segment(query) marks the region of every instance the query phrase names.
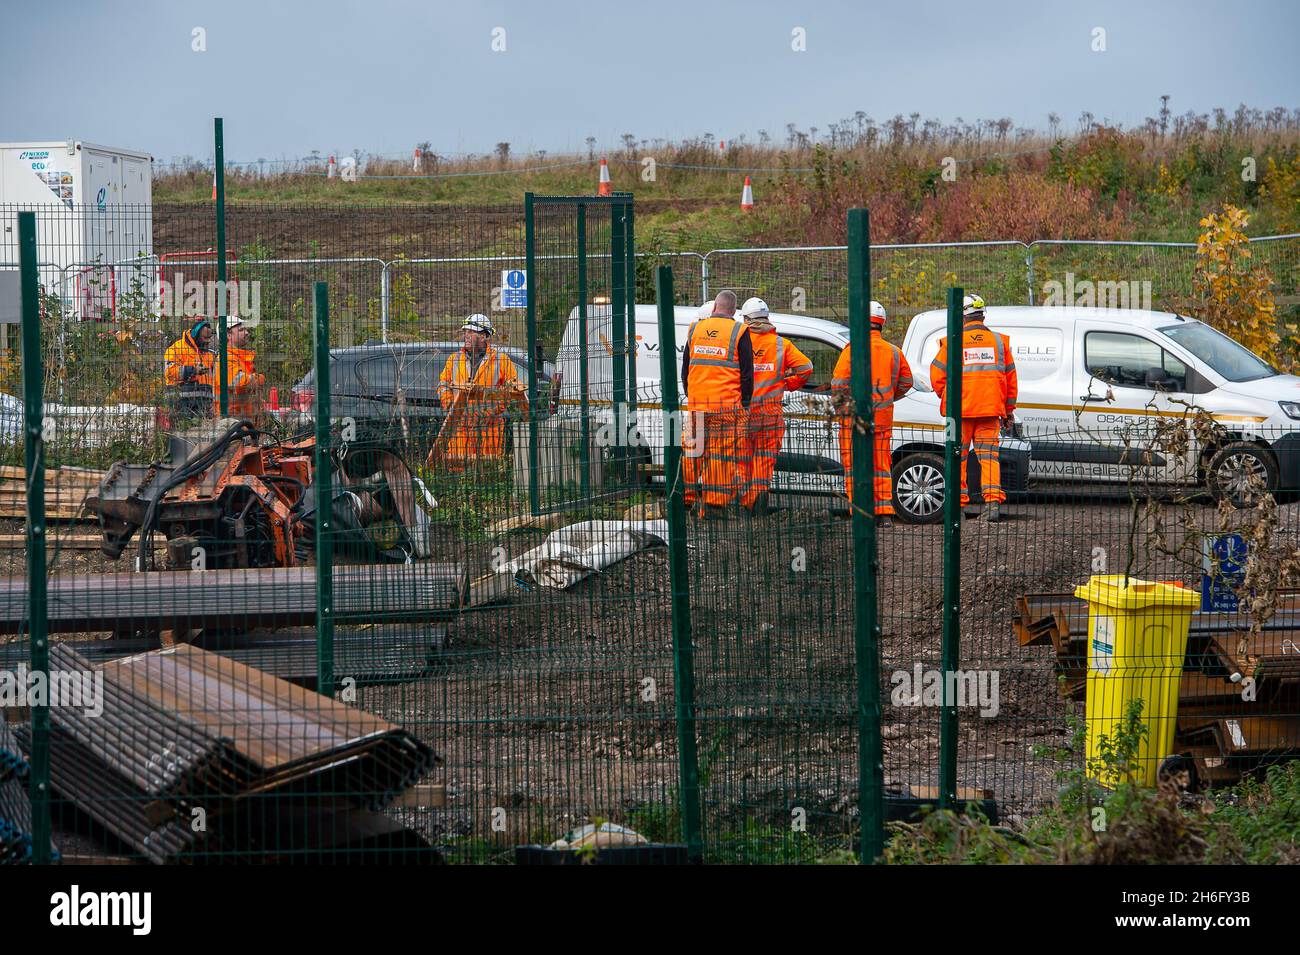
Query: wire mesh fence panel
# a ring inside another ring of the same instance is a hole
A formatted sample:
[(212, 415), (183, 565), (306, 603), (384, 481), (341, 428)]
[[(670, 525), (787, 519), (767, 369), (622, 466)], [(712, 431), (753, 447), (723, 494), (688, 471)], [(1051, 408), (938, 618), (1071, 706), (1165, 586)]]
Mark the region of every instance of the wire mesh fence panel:
[[(421, 576), (445, 565), (463, 582), (463, 593), (446, 611), (407, 626), (421, 641), (420, 673), (397, 681), (358, 680), (360, 705), (404, 724), (441, 756), (441, 766), (425, 781), (434, 793), (404, 806), (401, 816), (454, 861), (510, 861), (521, 845), (536, 845), (527, 858), (544, 858), (547, 845), (584, 825), (623, 825), (656, 843), (677, 840), (671, 699), (673, 682), (671, 654), (660, 638), (669, 615), (662, 576), (664, 528), (653, 508), (608, 461), (610, 413), (614, 388), (610, 349), (616, 303), (623, 323), (628, 264), (613, 254), (614, 208), (595, 202), (581, 217), (570, 204), (538, 214), (538, 241), (526, 276), (515, 277), (510, 257), (459, 263), (403, 263), (393, 268), (452, 296), (497, 285), (500, 301), (479, 306), (493, 327), (461, 316), (450, 349), (417, 343), (389, 347), (429, 350), (436, 397), (430, 426), (417, 437), (377, 427), (368, 449), (348, 448), (336, 473), (343, 484), (376, 470), (364, 455), (402, 459), (410, 481), (388, 475), (388, 488), (414, 486), (393, 496), (398, 528), (415, 528), (402, 572)], [(523, 349), (528, 335), (499, 340), (498, 327), (527, 331), (514, 317), (527, 302), (536, 309), (535, 349)], [(331, 441), (345, 449), (347, 417), (339, 414), (340, 387), (334, 384)], [(377, 590), (387, 589), (383, 567), (364, 566)], [(400, 512), (405, 492), (412, 498), (409, 514)], [(584, 339), (581, 327), (583, 310), (591, 320)]]
[[(53, 849), (65, 859), (124, 857), (155, 862), (541, 861), (561, 836), (568, 859), (611, 845), (675, 860), (690, 832), (666, 517), (663, 446), (684, 436), (662, 428), (681, 357), (654, 327), (646, 269), (670, 260), (681, 272), (670, 315), (679, 347), (695, 319), (702, 256), (636, 255), (630, 196), (536, 202), (533, 221), (513, 210), (231, 208), (225, 289), (218, 289), (211, 208), (42, 208), (35, 222), (36, 306), (0, 343), (1, 671), (48, 670), (46, 703), (5, 702), (0, 731), (0, 821), (0, 851), (37, 856), (41, 811), (30, 786), (47, 739)], [(943, 332), (937, 319), (908, 344), (916, 391), (896, 404), (888, 453), (869, 469), (894, 501), (894, 524), (878, 527), (883, 767), (893, 813), (943, 794), (944, 693), (955, 708), (956, 802), (1026, 819), (1091, 780), (1227, 784), (1300, 752), (1294, 613), (1300, 459), (1292, 426), (1300, 407), (1242, 366), (1254, 360), (1188, 323), (1136, 344), (1108, 324), (1069, 340), (1067, 370), (1048, 368), (1049, 342), (1008, 314), (1002, 328), (1021, 348), (1017, 425), (980, 438), (967, 463), (970, 502), (987, 514), (989, 444), (998, 447), (1001, 520), (965, 520), (958, 550), (944, 553), (944, 427), (928, 372)], [(844, 858), (860, 836), (861, 775), (853, 535), (843, 461), (850, 431), (833, 389), (846, 335), (846, 316), (844, 250), (757, 250), (709, 255), (709, 287), (765, 296), (787, 341), (810, 367), (778, 402), (728, 416), (692, 390), (685, 422), (686, 476), (706, 514), (686, 524), (703, 858), (736, 863)], [(910, 315), (937, 307), (953, 281), (1005, 302), (1026, 300), (1025, 247), (1011, 244), (873, 249), (872, 294), (892, 310), (886, 332), (901, 337)], [(1050, 282), (1151, 282), (1154, 307), (1169, 307), (1191, 288), (1189, 247), (1036, 244), (1032, 249), (1035, 296)], [(943, 663), (944, 556), (961, 558), (957, 673)], [(1295, 291), (1295, 238), (1252, 244), (1282, 300)], [(219, 331), (225, 326), (229, 417), (220, 417)], [(45, 510), (28, 559), (30, 505)]]
[(1272, 277), (1274, 293), (1278, 300), (1279, 312), (1284, 315), (1296, 315), (1300, 307), (1300, 234), (1281, 237), (1268, 237), (1251, 240), (1250, 248), (1257, 264), (1267, 269)]
[(706, 448), (699, 470), (703, 498), (722, 512), (691, 518), (687, 543), (691, 564), (691, 616), (694, 647), (704, 852), (707, 861), (738, 863), (811, 861), (853, 852), (858, 802), (858, 758), (850, 531), (830, 500), (774, 508), (755, 518), (739, 508), (743, 480), (738, 474), (736, 493), (725, 509), (711, 488), (731, 483), (724, 458), (733, 450), (742, 467), (754, 441), (776, 440), (771, 423), (715, 422), (700, 423)]
[(1040, 241), (1031, 246), (1034, 304), (1060, 305), (1093, 308), (1139, 308), (1177, 311), (1185, 309), (1193, 291), (1193, 277), (1196, 266), (1196, 248), (1194, 244), (1087, 243)]
[[(901, 246), (872, 246), (873, 298), (886, 303), (895, 322), (885, 330), (889, 338), (900, 341), (908, 319), (918, 312), (942, 307), (946, 287), (958, 284), (981, 291), (990, 300), (1009, 303), (1026, 303), (1025, 247), (1016, 241), (983, 243)], [(847, 278), (844, 247), (802, 249), (717, 250), (707, 254), (709, 289), (733, 288), (745, 297), (753, 294), (765, 299), (773, 311), (847, 321)]]

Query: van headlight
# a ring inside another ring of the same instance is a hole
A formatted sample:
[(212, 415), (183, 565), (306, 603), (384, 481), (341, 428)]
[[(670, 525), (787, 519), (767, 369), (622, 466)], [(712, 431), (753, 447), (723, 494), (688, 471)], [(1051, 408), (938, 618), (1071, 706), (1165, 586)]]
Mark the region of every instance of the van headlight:
[(1279, 405), (1284, 413), (1291, 419), (1300, 420), (1300, 402), (1280, 401)]

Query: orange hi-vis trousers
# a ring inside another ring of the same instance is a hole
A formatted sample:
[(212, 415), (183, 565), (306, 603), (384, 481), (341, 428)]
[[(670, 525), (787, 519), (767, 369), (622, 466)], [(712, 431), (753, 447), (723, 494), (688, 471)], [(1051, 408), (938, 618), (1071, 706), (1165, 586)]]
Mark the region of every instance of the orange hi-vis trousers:
[[(878, 412), (874, 419), (873, 466), (874, 514), (881, 516), (893, 516), (895, 512), (892, 500), (891, 458), (893, 413), (891, 409), (886, 412)], [(847, 498), (852, 502), (853, 490), (852, 416), (841, 416), (839, 438), (841, 457), (844, 467)]]
[(1001, 419), (997, 417), (961, 418), (962, 435), (961, 454), (961, 490), (960, 501), (963, 507), (969, 503), (967, 472), (968, 452), (972, 445), (980, 468), (980, 476), (983, 498), (986, 503), (1005, 502), (1006, 496), (1000, 482), (1000, 467), (999, 456)]
[(747, 411), (742, 406), (731, 409), (715, 411), (687, 411), (682, 436), (683, 459), (684, 497), (687, 508), (694, 506), (697, 496), (697, 483), (702, 484), (702, 497), (705, 504), (713, 506), (725, 506), (741, 494), (748, 469), (747, 442)]
[(779, 401), (760, 405), (751, 405), (746, 432), (748, 463), (741, 504), (746, 507), (752, 507), (759, 495), (768, 491), (772, 480), (778, 455), (782, 446), (785, 430), (784, 416)]

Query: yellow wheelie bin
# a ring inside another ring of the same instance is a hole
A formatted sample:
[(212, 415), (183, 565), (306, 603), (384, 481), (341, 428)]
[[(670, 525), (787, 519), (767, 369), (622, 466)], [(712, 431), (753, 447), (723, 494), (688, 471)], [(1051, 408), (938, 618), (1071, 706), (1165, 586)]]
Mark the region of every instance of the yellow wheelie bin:
[(1123, 575), (1096, 575), (1074, 592), (1089, 605), (1086, 705), (1088, 774), (1109, 787), (1120, 781), (1119, 774), (1096, 766), (1103, 734), (1113, 740), (1131, 700), (1143, 699), (1141, 719), (1149, 729), (1138, 750), (1133, 782), (1151, 786), (1156, 785), (1160, 764), (1174, 749), (1178, 699), (1191, 615), (1200, 602), (1200, 593), (1178, 586), (1141, 580)]

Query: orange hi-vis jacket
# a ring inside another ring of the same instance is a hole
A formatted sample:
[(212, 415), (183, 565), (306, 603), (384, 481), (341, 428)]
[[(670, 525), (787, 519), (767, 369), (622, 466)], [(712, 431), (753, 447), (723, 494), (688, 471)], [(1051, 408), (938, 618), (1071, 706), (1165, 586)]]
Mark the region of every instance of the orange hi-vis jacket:
[(754, 380), (751, 412), (781, 412), (781, 396), (788, 391), (797, 391), (807, 383), (814, 370), (813, 363), (800, 350), (774, 330), (757, 331), (751, 327), (750, 336), (753, 349)]
[[(227, 345), (227, 370), (228, 404), (231, 414), (239, 416), (250, 416), (258, 411), (258, 401), (257, 390), (264, 380), (264, 376), (254, 371), (255, 351)], [(219, 394), (214, 399), (214, 414), (219, 408)], [(214, 374), (219, 371), (219, 356), (214, 361)]]
[[(1015, 409), (1018, 392), (1017, 374), (1008, 336), (990, 330), (979, 319), (965, 322), (962, 338), (962, 418), (1010, 417)], [(946, 415), (946, 389), (948, 365), (947, 338), (940, 340), (939, 351), (931, 365), (931, 383), (940, 400), (941, 415)]]
[[(873, 328), (870, 335), (873, 421), (875, 434), (872, 450), (875, 514), (880, 515), (894, 514), (891, 476), (893, 404), (911, 389), (913, 382), (910, 366), (898, 348), (884, 340), (879, 329)], [(853, 417), (852, 413), (840, 415), (839, 444), (845, 476), (846, 493), (851, 502), (854, 492), (853, 469)], [(851, 392), (851, 347), (845, 347), (841, 353), (832, 375), (832, 391), (844, 394)]]
[(484, 457), (500, 457), (504, 452), (504, 430), (507, 411), (512, 404), (522, 408), (527, 408), (527, 399), (515, 365), (510, 358), (489, 345), (482, 360), (472, 375), (467, 354), (463, 348), (448, 357), (440, 376), (439, 399), (444, 408), (450, 409), (455, 400), (458, 389), (476, 386), (493, 390), (486, 394), (467, 393), (464, 424), (453, 435), (446, 452), (447, 458), (463, 460)]
[(689, 330), (685, 347), (689, 358), (689, 381), (685, 382), (689, 405), (693, 411), (723, 410), (742, 407), (742, 395), (738, 344), (741, 334), (746, 330), (743, 325), (732, 318), (715, 316), (695, 322)]
[[(871, 334), (872, 407), (878, 424), (892, 427), (893, 405), (896, 400), (902, 397), (912, 388), (913, 382), (911, 369), (900, 349), (885, 340), (879, 330), (873, 328)], [(846, 346), (841, 353), (832, 375), (832, 391), (848, 392), (851, 388), (851, 346)]]
[(217, 378), (216, 367), (217, 355), (212, 352), (202, 351), (187, 329), (178, 340), (169, 346), (164, 355), (164, 384), (171, 386), (180, 385), (182, 381), (182, 371), (185, 366), (195, 367), (199, 375), (191, 380), (193, 383), (215, 387)]

